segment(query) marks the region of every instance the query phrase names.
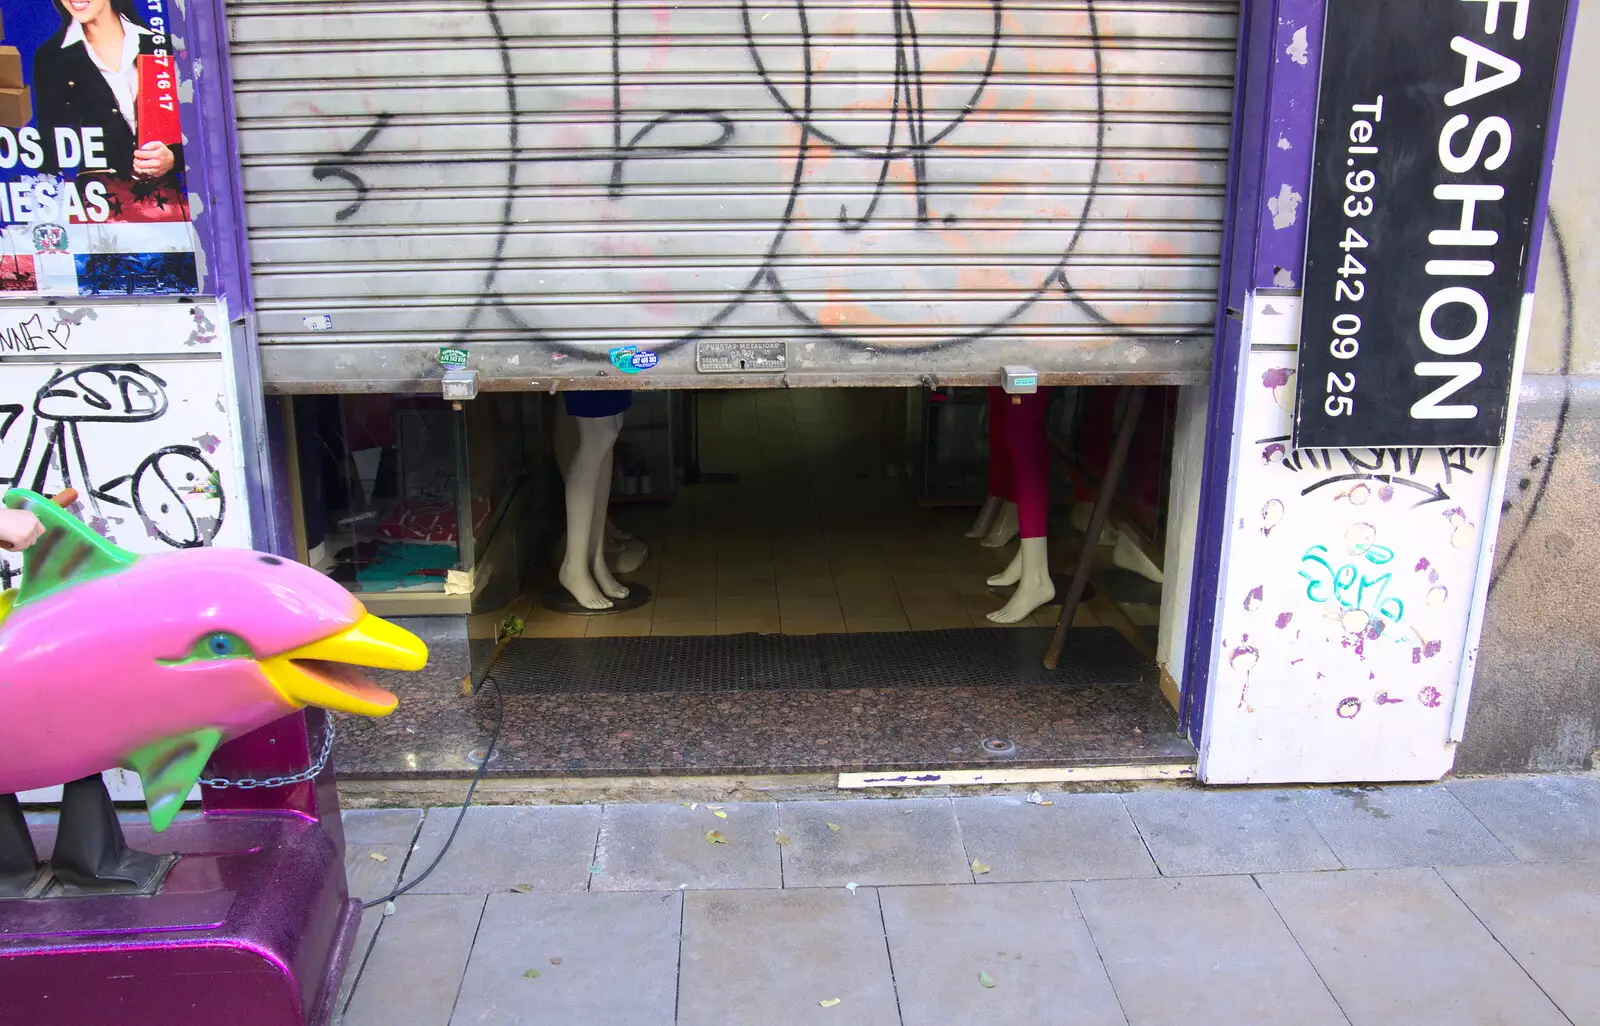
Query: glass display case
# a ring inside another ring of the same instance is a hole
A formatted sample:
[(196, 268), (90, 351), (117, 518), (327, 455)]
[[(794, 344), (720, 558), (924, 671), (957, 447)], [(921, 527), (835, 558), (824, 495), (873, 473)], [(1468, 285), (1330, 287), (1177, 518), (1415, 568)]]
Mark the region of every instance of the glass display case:
[(449, 572), (463, 567), (457, 496), (461, 472), (460, 416), (448, 404), (431, 397), (380, 395), (298, 396), (293, 404), (307, 563), (356, 592), (443, 591)]

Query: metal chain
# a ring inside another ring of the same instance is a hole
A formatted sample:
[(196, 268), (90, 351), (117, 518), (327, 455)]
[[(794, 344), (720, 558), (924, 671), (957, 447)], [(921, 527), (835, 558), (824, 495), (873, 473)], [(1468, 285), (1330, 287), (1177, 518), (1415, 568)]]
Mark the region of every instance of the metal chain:
[(304, 770), (288, 776), (271, 777), (261, 780), (250, 778), (231, 779), (218, 777), (200, 779), (199, 784), (213, 788), (255, 789), (284, 787), (312, 780), (322, 772), (331, 754), (336, 732), (334, 719), (331, 715), (326, 717), (326, 727), (320, 752), (312, 764)]

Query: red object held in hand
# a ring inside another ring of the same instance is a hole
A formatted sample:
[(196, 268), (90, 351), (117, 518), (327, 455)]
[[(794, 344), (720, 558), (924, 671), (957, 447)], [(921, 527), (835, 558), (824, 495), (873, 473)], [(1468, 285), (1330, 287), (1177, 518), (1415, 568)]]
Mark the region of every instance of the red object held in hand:
[(177, 63), (172, 55), (142, 55), (137, 58), (139, 85), (137, 105), (138, 142), (141, 147), (153, 142), (160, 142), (172, 147), (180, 144), (182, 139), (178, 98)]

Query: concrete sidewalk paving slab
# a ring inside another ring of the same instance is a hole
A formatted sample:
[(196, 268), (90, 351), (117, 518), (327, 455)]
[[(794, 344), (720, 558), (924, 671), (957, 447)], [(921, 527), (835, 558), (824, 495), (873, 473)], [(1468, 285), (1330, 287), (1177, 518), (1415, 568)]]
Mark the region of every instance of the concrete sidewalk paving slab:
[(1600, 868), (1591, 864), (1563, 865), (1524, 865), (1511, 866), (1442, 868), (1437, 870), (1457, 895), (1573, 1023), (1600, 1023)]
[(1024, 798), (1006, 796), (954, 799), (953, 804), (966, 853), (992, 868), (989, 873), (976, 876), (979, 883), (1154, 877), (1159, 872), (1119, 795), (1103, 794), (1043, 794), (1052, 805), (1029, 804)]
[(368, 809), (364, 810), (346, 810), (340, 815), (347, 843), (354, 844), (403, 844), (408, 846), (414, 841), (418, 828), (424, 817), (423, 809)]
[(1295, 793), (1282, 790), (1223, 790), (1207, 791), (1183, 790), (1153, 790), (1124, 795), (1124, 802), (1162, 874), (1173, 877), (1326, 870), (1341, 868), (1338, 860), (1297, 803)]
[[(369, 901), (390, 893), (397, 885), (411, 842), (411, 833), (404, 833), (404, 840), (397, 843), (347, 843), (344, 861), (350, 897), (360, 901)], [(367, 958), (383, 918), (381, 909), (362, 910), (355, 943), (350, 955), (335, 1008), (340, 1011), (346, 1008), (362, 965)], [(403, 836), (401, 831), (393, 830), (386, 833), (371, 831), (360, 836)], [(421, 814), (419, 810), (412, 818), (411, 831), (421, 822)]]
[(1298, 793), (1295, 800), (1345, 868), (1396, 868), (1418, 866), (1515, 863), (1516, 857), (1448, 790), (1435, 786), (1317, 788)]
[(877, 799), (793, 802), (779, 805), (779, 829), (792, 839), (782, 850), (784, 887), (842, 887), (853, 881), (862, 886), (968, 883), (972, 881), (954, 812), (949, 799)]
[(1268, 875), (1259, 878), (1262, 887), (1354, 1026), (1451, 1026), (1504, 1023), (1519, 1026), (1565, 1026), (1566, 1018), (1431, 868), (1408, 868), (1327, 873)]
[(692, 891), (685, 894), (678, 1014), (678, 1026), (724, 1026), (777, 1023), (792, 1026), (901, 1026), (876, 889), (863, 888), (854, 894), (844, 890)]
[(531, 1026), (535, 1024), (581, 1024), (585, 1026), (672, 1026), (675, 1020), (682, 899), (680, 893), (611, 893), (547, 892), (490, 895), (457, 1000), (451, 1026)]
[[(438, 868), (411, 893), (484, 893), (508, 890), (515, 885), (526, 885), (538, 890), (586, 890), (602, 813), (600, 806), (477, 806), (469, 809), (453, 844)], [(412, 879), (432, 862), (455, 823), (459, 808), (430, 809), (405, 877)]]
[[(602, 819), (595, 861), (601, 868), (590, 883), (593, 890), (649, 890), (777, 888), (782, 886), (780, 848), (776, 841), (778, 816), (777, 805), (757, 803), (708, 806), (697, 802), (698, 808), (675, 805), (606, 805)], [(711, 843), (706, 836), (714, 830), (725, 843)]]
[(1266, 897), (1249, 876), (1216, 876), (1185, 879), (1101, 881), (1072, 884), (1083, 914), (1131, 1026), (1346, 1026), (1348, 1022)]
[(385, 920), (343, 1019), (342, 1026), (448, 1026), (485, 903), (484, 895), (422, 895), (401, 898), (394, 914)]
[[(1010, 1026), (1014, 1024), (1050, 1024), (1056, 1026), (1122, 1026), (1126, 1021), (1068, 883), (1027, 883), (986, 887), (952, 886), (885, 888), (880, 893), (903, 1026)], [(979, 973), (988, 973), (992, 988), (985, 987)]]
[(1531, 862), (1581, 862), (1600, 861), (1600, 774), (1454, 780), (1445, 785), (1486, 827), (1520, 859)]

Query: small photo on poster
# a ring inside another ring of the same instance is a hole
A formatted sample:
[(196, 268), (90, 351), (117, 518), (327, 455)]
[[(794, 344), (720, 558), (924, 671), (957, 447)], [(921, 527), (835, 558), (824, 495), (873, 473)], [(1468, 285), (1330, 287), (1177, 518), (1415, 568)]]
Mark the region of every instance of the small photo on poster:
[(167, 0), (0, 0), (0, 292), (54, 295), (142, 295), (198, 292), (194, 243), (184, 178), (184, 144), (178, 99), (183, 58), (172, 42)]

